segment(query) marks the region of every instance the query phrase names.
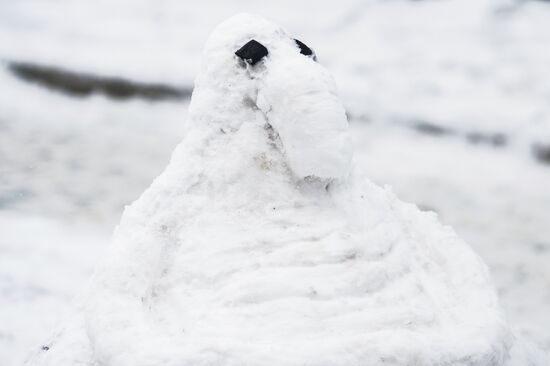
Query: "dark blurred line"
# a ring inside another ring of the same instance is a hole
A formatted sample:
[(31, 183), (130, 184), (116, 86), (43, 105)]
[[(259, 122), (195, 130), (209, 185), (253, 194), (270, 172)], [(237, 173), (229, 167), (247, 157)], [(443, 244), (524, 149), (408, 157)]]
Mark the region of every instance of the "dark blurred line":
[(468, 142), (472, 144), (486, 144), (491, 145), (497, 147), (505, 146), (507, 144), (508, 138), (505, 134), (501, 133), (488, 133), (472, 132), (468, 132), (465, 136)]
[(452, 135), (457, 133), (453, 129), (443, 127), (423, 120), (413, 121), (413, 128), (419, 132), (430, 135), (438, 136), (445, 135)]
[(550, 144), (548, 145), (538, 144), (534, 144), (532, 147), (532, 152), (537, 161), (538, 161), (545, 164), (550, 164)]
[(420, 133), (436, 137), (449, 136), (459, 136), (465, 138), (468, 143), (476, 145), (488, 145), (496, 147), (503, 147), (507, 145), (508, 141), (508, 137), (503, 133), (488, 133), (472, 131), (467, 131), (465, 132), (446, 127), (444, 127), (432, 122), (421, 120), (415, 120), (410, 123), (413, 129)]
[(14, 75), (23, 80), (35, 83), (50, 89), (59, 91), (68, 95), (78, 97), (82, 97), (89, 96), (93, 94), (102, 94), (110, 98), (120, 100), (135, 98), (140, 98), (152, 101), (189, 99), (192, 93), (192, 88), (184, 88), (158, 83), (148, 83), (138, 82), (116, 77), (105, 77), (71, 71), (55, 67), (25, 62), (13, 61), (8, 63), (8, 68)]

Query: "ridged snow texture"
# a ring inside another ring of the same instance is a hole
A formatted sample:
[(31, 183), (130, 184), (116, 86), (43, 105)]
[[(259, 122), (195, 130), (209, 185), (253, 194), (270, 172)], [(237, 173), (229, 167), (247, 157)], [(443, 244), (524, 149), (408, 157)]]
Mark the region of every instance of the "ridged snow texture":
[[(218, 26), (205, 47), (203, 67), (196, 81), (185, 138), (174, 153), (170, 164), (138, 200), (126, 209), (105, 260), (98, 267), (89, 290), (76, 315), (29, 362), (34, 365), (175, 366), (228, 365), (290, 365), (341, 366), (368, 365), (529, 365), (507, 328), (484, 262), (453, 232), (439, 223), (435, 215), (399, 201), (388, 189), (381, 189), (353, 172), (347, 122), (332, 79), (321, 65), (301, 53), (292, 36), (277, 26), (253, 15), (238, 15)], [(234, 52), (253, 38), (269, 49), (269, 54), (254, 65), (246, 64)]]

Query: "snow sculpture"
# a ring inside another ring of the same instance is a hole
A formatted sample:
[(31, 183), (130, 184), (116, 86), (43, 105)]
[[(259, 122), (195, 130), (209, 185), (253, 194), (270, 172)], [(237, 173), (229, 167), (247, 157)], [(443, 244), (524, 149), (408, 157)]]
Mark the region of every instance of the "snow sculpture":
[(331, 76), (315, 59), (314, 51), (278, 26), (254, 15), (238, 15), (218, 26), (205, 47), (203, 67), (197, 79), (185, 138), (175, 151), (168, 167), (136, 202), (126, 208), (105, 261), (98, 268), (79, 312), (30, 361), (34, 365), (175, 366), (225, 365), (325, 365), (329, 366), (378, 365), (510, 365), (519, 352), (501, 311), (484, 262), (448, 227), (441, 226), (435, 215), (399, 201), (389, 190), (378, 187), (351, 170), (352, 152), (346, 117)]

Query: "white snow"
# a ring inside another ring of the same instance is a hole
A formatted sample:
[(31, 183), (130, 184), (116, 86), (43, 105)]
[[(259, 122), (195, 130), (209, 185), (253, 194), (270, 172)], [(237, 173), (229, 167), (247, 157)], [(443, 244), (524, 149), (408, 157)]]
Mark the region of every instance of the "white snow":
[[(304, 180), (292, 172), (294, 155), (287, 156), (283, 136), (279, 140), (277, 127), (286, 123), (281, 120), (271, 126), (269, 115), (254, 106), (249, 92), (268, 87), (241, 65), (231, 52), (249, 37), (266, 38), (266, 44), (275, 48), (291, 44), (287, 32), (254, 16), (240, 15), (227, 21), (215, 30), (206, 46), (204, 67), (198, 77), (184, 137), (166, 169), (134, 204), (126, 208), (107, 255), (96, 271), (79, 316), (69, 320), (67, 327), (46, 344), (50, 349), (38, 351), (30, 364), (45, 365), (71, 364), (136, 365), (304, 365), (411, 365), (471, 365), (542, 364), (543, 359), (516, 344), (502, 313), (485, 264), (449, 227), (442, 226), (433, 213), (420, 211), (416, 206), (399, 201), (389, 190), (378, 187), (359, 174), (328, 182), (311, 176)], [(332, 104), (333, 90), (323, 92), (322, 87), (308, 98), (327, 98)], [(266, 74), (277, 57), (265, 61)], [(290, 136), (296, 144), (313, 141)], [(295, 55), (281, 53), (281, 57), (302, 57), (295, 48)]]
[(0, 316), (0, 340), (6, 349), (2, 354), (2, 365), (22, 364), (31, 349), (39, 349), (58, 324), (65, 321), (68, 315), (74, 313), (72, 300), (76, 293), (82, 293), (83, 284), (88, 283), (101, 251), (106, 249), (110, 234), (100, 227), (72, 222), (69, 227), (66, 222), (45, 217), (2, 212), (0, 216), (0, 225), (2, 232), (0, 239), (0, 292), (2, 296)]
[[(532, 143), (549, 141), (548, 81), (550, 6), (538, 1), (449, 0), (445, 1), (302, 1), (252, 2), (245, 0), (219, 2), (206, 0), (199, 3), (168, 1), (64, 1), (24, 0), (0, 3), (0, 59), (22, 59), (99, 74), (190, 85), (199, 68), (200, 52), (208, 33), (217, 22), (237, 11), (259, 12), (283, 24), (316, 51), (322, 64), (334, 74), (352, 123), (356, 165), (378, 184), (391, 184), (399, 197), (439, 213), (441, 221), (452, 225), (488, 263), (508, 319), (516, 332), (550, 349), (550, 272), (547, 264), (550, 259), (548, 214), (550, 177), (548, 166), (534, 161), (530, 151)], [(187, 103), (114, 102), (99, 96), (85, 99), (69, 98), (17, 80), (0, 68), (0, 205), (14, 220), (0, 222), (3, 236), (22, 239), (3, 241), (2, 263), (18, 262), (17, 266), (0, 264), (0, 287), (24, 291), (25, 286), (11, 280), (35, 271), (41, 276), (27, 277), (29, 286), (39, 286), (51, 292), (60, 270), (75, 281), (44, 317), (37, 297), (21, 297), (15, 303), (9, 292), (0, 291), (0, 357), (3, 365), (14, 366), (44, 331), (69, 308), (69, 299), (85, 284), (95, 255), (104, 248), (91, 241), (81, 247), (91, 255), (82, 257), (61, 243), (82, 243), (76, 238), (95, 234), (74, 231), (74, 220), (101, 223), (96, 230), (102, 238), (118, 221), (123, 205), (135, 199), (166, 164), (169, 153), (184, 134), (181, 125), (186, 119)], [(504, 134), (507, 142), (499, 147), (468, 142), (467, 133)], [(74, 259), (57, 263), (52, 255), (25, 260), (48, 241), (52, 250), (67, 250)], [(426, 135), (413, 131), (416, 122), (427, 122), (450, 129), (452, 134)], [(49, 217), (39, 220), (58, 228), (58, 232), (33, 230), (28, 213)], [(28, 250), (15, 257), (18, 245), (27, 245)], [(80, 267), (89, 268), (85, 275)]]

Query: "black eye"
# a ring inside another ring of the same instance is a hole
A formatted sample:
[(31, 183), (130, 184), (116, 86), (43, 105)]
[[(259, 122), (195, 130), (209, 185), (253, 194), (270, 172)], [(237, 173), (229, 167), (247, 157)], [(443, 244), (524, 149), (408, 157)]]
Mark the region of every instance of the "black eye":
[(260, 43), (253, 39), (252, 39), (238, 50), (235, 53), (238, 57), (250, 64), (254, 65), (264, 57), (268, 55), (268, 49)]
[(300, 53), (306, 56), (311, 57), (316, 61), (316, 56), (312, 49), (311, 49), (306, 45), (304, 43), (297, 39), (294, 39), (295, 43), (296, 43), (300, 50)]

